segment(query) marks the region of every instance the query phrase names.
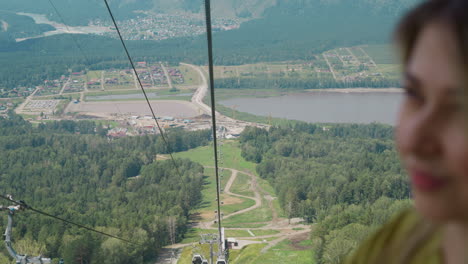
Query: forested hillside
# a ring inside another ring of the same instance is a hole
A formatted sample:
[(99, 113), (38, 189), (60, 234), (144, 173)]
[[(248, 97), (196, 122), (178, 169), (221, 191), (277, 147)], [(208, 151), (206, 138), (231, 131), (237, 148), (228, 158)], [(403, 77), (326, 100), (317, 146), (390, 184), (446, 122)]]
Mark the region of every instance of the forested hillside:
[(18, 15), (14, 13), (0, 10), (0, 43), (6, 43), (15, 41), (16, 38), (38, 35), (42, 33), (47, 31), (54, 30), (52, 26), (44, 24), (36, 24), (32, 18), (25, 16)]
[[(183, 237), (186, 228), (188, 212), (200, 201), (203, 182), (203, 167), (188, 160), (176, 160), (182, 175), (179, 175), (171, 161), (155, 161), (155, 154), (160, 153), (167, 153), (167, 149), (158, 136), (147, 136), (127, 138), (110, 141), (104, 136), (106, 129), (88, 121), (63, 121), (44, 124), (35, 127), (18, 116), (11, 114), (6, 118), (0, 118), (0, 188), (3, 195), (12, 194), (14, 198), (23, 200), (34, 208), (131, 240), (138, 244), (132, 245), (65, 225), (55, 220), (27, 211), (18, 213), (15, 217), (16, 224), (13, 232), (14, 244), (20, 253), (41, 254), (55, 258), (63, 257), (66, 263), (100, 263), (117, 264), (142, 263), (155, 258), (160, 247), (170, 243), (168, 223), (175, 223), (175, 236), (177, 240)], [(209, 131), (175, 132), (167, 134), (170, 147), (175, 152), (207, 144), (210, 137)], [(9, 263), (7, 253), (1, 248), (0, 263)], [(3, 214), (1, 227), (3, 230), (7, 214)], [(8, 201), (0, 201), (1, 205), (8, 205)]]
[[(177, 13), (184, 12), (199, 13), (203, 12), (204, 1), (196, 0), (116, 0), (112, 1), (108, 1), (111, 7), (119, 19), (127, 19), (145, 15), (141, 11), (153, 11), (157, 13)], [(107, 18), (107, 11), (103, 0), (83, 0), (77, 1), (69, 0), (51, 1), (58, 9), (69, 25), (88, 25), (90, 20)], [(232, 18), (239, 17), (256, 18), (261, 16), (266, 9), (276, 4), (276, 0), (219, 0), (213, 2), (214, 17), (227, 17)], [(62, 23), (61, 17), (53, 10), (49, 0), (19, 0), (15, 1), (5, 0), (0, 0), (0, 4), (3, 10), (41, 14), (45, 14), (50, 20)]]
[(304, 217), (308, 222), (318, 223), (311, 237), (315, 242), (315, 253), (320, 263), (337, 263), (377, 226), (383, 224), (392, 214), (409, 205), (410, 192), (407, 177), (401, 167), (393, 144), (393, 127), (378, 124), (362, 125), (334, 125), (324, 126), (300, 123), (289, 127), (273, 127), (268, 131), (251, 127), (241, 135), (242, 155), (247, 159), (258, 163), (257, 171), (261, 177), (267, 179), (276, 190), (280, 202), (288, 217)]
[[(391, 39), (391, 33), (400, 15), (417, 0), (381, 1), (376, 3), (368, 0), (352, 1), (311, 1), (279, 1), (276, 5), (265, 10), (262, 18), (244, 23), (239, 29), (221, 32), (214, 34), (214, 57), (216, 65), (238, 65), (258, 62), (296, 60), (313, 60), (317, 54), (335, 47), (377, 43), (388, 43)], [(16, 85), (32, 86), (40, 84), (43, 80), (56, 78), (72, 69), (101, 68), (111, 65), (127, 65), (121, 44), (115, 39), (83, 35), (61, 35), (15, 43), (4, 44), (0, 45), (0, 88), (12, 89)], [(202, 65), (207, 63), (205, 35), (191, 38), (172, 39), (158, 42), (148, 41), (126, 41), (134, 60), (167, 61), (171, 63), (186, 62)], [(59, 10), (76, 10), (69, 7), (59, 6)], [(116, 13), (117, 19), (122, 19), (126, 16)], [(48, 13), (52, 13), (52, 9), (47, 5)], [(103, 13), (103, 18), (108, 19), (108, 15)], [(93, 2), (89, 0), (82, 3), (89, 3)]]

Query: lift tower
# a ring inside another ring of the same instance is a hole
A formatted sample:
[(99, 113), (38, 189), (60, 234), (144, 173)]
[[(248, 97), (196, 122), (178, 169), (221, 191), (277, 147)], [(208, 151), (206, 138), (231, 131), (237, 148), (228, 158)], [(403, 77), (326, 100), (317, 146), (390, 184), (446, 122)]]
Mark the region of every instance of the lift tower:
[[(25, 210), (28, 206), (23, 202), (19, 201), (15, 205), (4, 207), (6, 206), (0, 206), (0, 211), (8, 211), (8, 221), (6, 229), (4, 236), (5, 241), (5, 245), (8, 252), (15, 260), (17, 264), (51, 264), (51, 258), (43, 258), (42, 256), (32, 257), (25, 255), (19, 254), (13, 249), (11, 241), (11, 237), (13, 222), (13, 217), (17, 211)], [(8, 198), (13, 201), (12, 197), (10, 195)]]

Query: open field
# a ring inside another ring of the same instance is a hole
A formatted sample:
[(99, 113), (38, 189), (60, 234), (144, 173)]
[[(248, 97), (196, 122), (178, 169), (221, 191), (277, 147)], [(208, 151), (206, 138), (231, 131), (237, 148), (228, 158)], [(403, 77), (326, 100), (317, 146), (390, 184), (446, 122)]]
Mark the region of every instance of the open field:
[[(127, 101), (123, 102), (83, 102), (76, 104), (72, 104), (68, 110), (70, 112), (85, 113), (90, 115), (103, 116), (111, 116), (116, 114), (127, 115), (137, 115), (141, 116), (146, 115), (151, 115), (148, 105), (142, 101)], [(157, 116), (170, 116), (176, 118), (191, 118), (199, 115), (198, 109), (189, 102), (179, 101), (165, 101), (161, 100), (159, 101), (150, 101)]]
[(374, 60), (376, 64), (394, 64), (398, 63), (398, 55), (392, 45), (364, 45), (366, 46), (362, 46), (362, 50), (370, 56)]
[[(137, 90), (133, 89), (128, 89), (128, 90), (106, 91), (100, 91), (88, 92), (87, 91), (86, 96), (98, 96), (117, 95), (125, 95), (142, 94), (141, 88)], [(164, 96), (168, 96), (186, 94), (193, 94), (194, 90), (192, 89), (180, 89), (177, 91), (170, 91), (170, 89), (146, 89), (144, 90), (148, 93), (156, 93), (159, 95)]]
[(184, 76), (184, 79), (185, 81), (183, 85), (185, 86), (186, 84), (187, 86), (198, 85), (202, 83), (201, 78), (197, 72), (191, 67), (184, 65), (180, 65), (178, 68)]
[[(279, 243), (275, 246), (271, 248), (264, 253), (261, 252), (266, 245), (266, 243), (251, 244), (239, 250), (230, 250), (230, 254), (229, 263), (234, 264), (264, 264), (283, 263), (306, 264), (316, 263), (313, 258), (313, 253), (310, 248), (310, 240), (303, 240), (299, 241), (295, 240), (286, 240)], [(209, 249), (208, 245), (198, 245), (194, 247), (186, 247), (183, 251), (181, 257), (178, 262), (180, 264), (190, 263), (193, 253), (201, 253), (205, 258), (209, 258)]]
[[(251, 231), (255, 236), (253, 237), (251, 235), (248, 231), (244, 230), (225, 230), (225, 233), (226, 237), (249, 237), (256, 238), (254, 237), (259, 236), (274, 235), (279, 233), (279, 231), (275, 230), (261, 229), (263, 230), (253, 230)], [(200, 234), (218, 233), (218, 229), (206, 229), (192, 228), (186, 233), (185, 237), (180, 243), (184, 244), (189, 243), (196, 243), (198, 242), (200, 238)], [(262, 240), (265, 238), (260, 238), (258, 239)]]
[[(272, 213), (268, 201), (262, 196), (262, 205), (254, 210), (228, 218), (223, 221), (223, 226), (228, 227), (239, 227), (258, 228), (266, 225), (268, 221), (272, 221)], [(221, 167), (233, 168), (242, 171), (247, 171), (256, 174), (255, 169), (255, 164), (244, 160), (241, 156), (241, 152), (238, 141), (226, 140), (219, 147), (221, 153), (220, 158)], [(207, 146), (190, 150), (185, 152), (175, 153), (174, 156), (180, 158), (188, 158), (205, 166), (213, 166), (212, 150), (212, 146)], [(231, 189), (231, 192), (252, 197), (254, 193), (249, 188), (250, 177), (242, 173), (239, 173)], [(239, 199), (244, 200), (231, 205), (226, 204), (221, 207), (221, 211), (226, 215), (231, 212), (252, 206), (252, 200), (235, 197), (234, 200)], [(272, 196), (276, 196), (274, 190), (268, 183), (268, 182), (257, 177), (257, 181), (262, 190)], [(204, 189), (204, 196), (215, 197), (215, 190), (214, 179), (212, 178), (211, 188)], [(205, 205), (205, 208), (209, 208), (207, 215), (213, 217), (214, 199), (210, 198), (211, 205)], [(203, 210), (197, 210), (202, 219), (206, 219), (205, 213), (207, 209)], [(279, 209), (276, 198), (273, 202), (273, 206), (277, 209)], [(210, 170), (206, 169), (206, 175), (210, 175)], [(226, 199), (225, 194), (222, 194), (224, 202)], [(222, 180), (227, 177), (223, 176)], [(224, 186), (224, 181), (221, 185)]]
[(136, 88), (133, 75), (131, 71), (129, 70), (112, 70), (110, 71), (106, 71), (104, 75), (104, 89), (106, 90), (127, 89), (136, 89)]
[[(203, 199), (200, 205), (200, 207), (193, 211), (194, 214), (198, 214), (202, 221), (210, 221), (214, 219), (215, 215), (214, 211), (217, 210), (216, 197), (216, 185), (215, 180), (214, 169), (207, 168), (205, 171), (205, 183), (204, 187), (202, 191), (202, 195)], [(221, 194), (221, 199), (224, 203), (221, 207), (221, 212), (226, 215), (240, 210), (246, 208), (253, 206), (255, 203), (253, 200), (236, 197), (230, 197), (222, 193)], [(228, 180), (231, 173), (230, 171), (223, 171), (220, 176), (221, 185), (223, 189)]]
[[(399, 67), (388, 67), (382, 68), (381, 65), (396, 65), (395, 58), (390, 45), (364, 45), (366, 46), (342, 47), (326, 51), (321, 54), (317, 54), (313, 60), (307, 61), (293, 61), (262, 63), (233, 66), (215, 66), (214, 78), (219, 79), (237, 79), (240, 86), (242, 79), (257, 79), (261, 80), (276, 79), (312, 81), (318, 81), (326, 83), (333, 80), (339, 83), (364, 83), (367, 85), (376, 85), (382, 82), (389, 81), (393, 81), (399, 78)], [(259, 87), (267, 89), (270, 87)], [(250, 88), (248, 87), (239, 87), (242, 88)]]
[(89, 90), (101, 90), (102, 88), (102, 83), (103, 71), (88, 71), (86, 75), (88, 87)]
[[(222, 154), (222, 156), (220, 159), (222, 163), (222, 167), (238, 169), (238, 170), (243, 171), (245, 170), (250, 172), (256, 174), (255, 169), (256, 164), (252, 162), (246, 161), (241, 155), (241, 151), (239, 147), (239, 142), (234, 140), (223, 140), (223, 144), (218, 147)], [(205, 166), (214, 166), (213, 153), (213, 149), (212, 145), (208, 146), (196, 148), (185, 152), (174, 153), (174, 157), (191, 159), (192, 161), (197, 162)]]
[[(216, 187), (214, 173), (214, 169), (205, 168), (206, 184), (202, 192), (203, 198), (200, 208), (196, 209), (193, 213), (198, 214), (202, 221), (210, 221), (214, 219), (214, 212), (217, 208), (215, 199), (216, 195)], [(219, 146), (221, 167), (236, 168), (241, 170), (254, 171), (255, 164), (244, 160), (240, 155), (240, 149), (237, 141), (230, 140)], [(184, 152), (175, 153), (173, 157), (180, 158), (187, 158), (206, 166), (210, 167), (214, 166), (212, 145), (194, 149)], [(256, 203), (252, 200), (239, 197), (229, 197), (223, 191), (221, 194), (221, 199), (224, 203), (221, 207), (221, 212), (225, 215), (253, 206)], [(231, 174), (231, 170), (223, 170), (220, 176), (222, 190), (224, 187)], [(241, 179), (247, 175), (241, 174)], [(237, 188), (237, 186), (233, 184), (233, 188)]]
[(261, 207), (243, 214), (236, 215), (228, 219), (224, 220), (223, 226), (228, 227), (253, 227), (251, 228), (267, 226), (267, 222), (272, 221), (272, 212), (264, 198)]
[(239, 253), (235, 252), (235, 250), (232, 251), (232, 257), (230, 263), (237, 264), (260, 264), (283, 263), (305, 264), (309, 264), (314, 263), (313, 254), (309, 247), (306, 251), (304, 248), (308, 246), (300, 246), (296, 241), (292, 242), (291, 240), (285, 240), (267, 251), (266, 253), (260, 253), (265, 244), (250, 245), (242, 249), (241, 249)]
[[(96, 92), (86, 93), (85, 101), (128, 101), (145, 100), (145, 98), (142, 91), (138, 90), (126, 90), (122, 91), (118, 91)], [(175, 100), (190, 101), (193, 91), (188, 89), (181, 90), (177, 91), (169, 91), (168, 89), (164, 90), (146, 89), (146, 94), (150, 100)]]
[(251, 190), (250, 185), (251, 179), (248, 175), (240, 173), (239, 173), (231, 189), (231, 191), (237, 194), (246, 195), (244, 196), (254, 197), (254, 192)]

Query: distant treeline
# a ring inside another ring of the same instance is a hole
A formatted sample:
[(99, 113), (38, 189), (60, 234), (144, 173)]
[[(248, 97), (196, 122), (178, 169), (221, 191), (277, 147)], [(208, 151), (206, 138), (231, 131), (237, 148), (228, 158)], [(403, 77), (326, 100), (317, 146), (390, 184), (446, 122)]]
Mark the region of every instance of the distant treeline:
[(267, 179), (276, 190), (281, 205), (288, 217), (303, 217), (306, 221), (316, 223), (312, 236), (315, 252), (319, 263), (340, 263), (347, 254), (368, 234), (389, 219), (392, 214), (409, 205), (410, 190), (406, 174), (401, 167), (393, 142), (393, 127), (379, 124), (359, 125), (318, 125), (294, 122), (291, 126), (273, 127), (268, 131), (256, 128), (248, 128), (241, 135), (242, 156), (248, 160), (258, 162), (257, 171), (261, 178)]
[[(23, 200), (35, 208), (135, 242), (136, 244), (129, 244), (72, 227), (55, 220), (27, 211), (18, 213), (15, 217), (16, 224), (13, 232), (14, 246), (23, 254), (42, 254), (56, 259), (62, 257), (66, 263), (139, 264), (154, 260), (161, 247), (170, 243), (171, 234), (178, 241), (183, 238), (186, 229), (189, 210), (197, 205), (201, 198), (201, 191), (203, 184), (203, 167), (188, 160), (176, 160), (181, 176), (170, 161), (155, 161), (156, 154), (168, 152), (159, 136), (130, 137), (109, 141), (104, 135), (105, 128), (88, 121), (62, 121), (47, 123), (34, 127), (19, 116), (10, 113), (9, 117), (0, 118), (0, 186), (2, 194), (12, 194), (17, 199)], [(206, 144), (210, 141), (210, 131), (187, 132), (175, 131), (167, 135), (171, 150), (179, 151)], [(0, 263), (12, 262), (5, 250), (0, 249)], [(2, 200), (1, 205), (8, 204)]]
[(245, 78), (224, 78), (215, 80), (215, 88), (238, 89), (246, 88), (253, 89), (309, 89), (332, 88), (342, 88), (365, 87), (372, 87), (376, 88), (389, 87), (399, 87), (400, 85), (399, 80), (386, 79), (374, 80), (370, 78), (364, 80), (350, 81), (346, 82), (342, 81), (337, 81), (332, 78), (316, 78), (312, 79), (292, 78)]

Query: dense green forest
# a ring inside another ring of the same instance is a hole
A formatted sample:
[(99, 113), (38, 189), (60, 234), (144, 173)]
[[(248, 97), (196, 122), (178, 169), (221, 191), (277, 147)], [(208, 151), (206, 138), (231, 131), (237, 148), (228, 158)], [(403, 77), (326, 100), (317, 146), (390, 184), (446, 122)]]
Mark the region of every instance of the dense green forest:
[[(66, 263), (101, 263), (116, 264), (143, 263), (153, 259), (161, 247), (170, 243), (169, 222), (175, 225), (174, 235), (177, 241), (183, 237), (186, 230), (188, 213), (200, 201), (203, 182), (203, 166), (187, 160), (176, 160), (181, 174), (179, 175), (171, 161), (155, 161), (156, 153), (167, 153), (168, 150), (158, 136), (129, 137), (110, 141), (105, 135), (106, 129), (89, 121), (60, 121), (47, 123), (34, 127), (19, 116), (10, 113), (9, 117), (0, 118), (0, 188), (3, 195), (10, 194), (37, 209), (134, 241), (133, 245), (68, 226), (55, 220), (27, 211), (15, 215), (14, 244), (19, 253), (42, 254), (55, 258), (63, 257)], [(187, 132), (173, 131), (168, 136), (170, 151), (180, 151), (206, 144), (210, 141), (210, 131)], [(10, 263), (7, 253), (2, 248), (0, 255), (0, 263)], [(3, 214), (1, 229), (6, 222), (6, 214)], [(1, 205), (7, 205), (5, 200)]]
[(315, 246), (315, 253), (320, 263), (338, 263), (364, 238), (378, 226), (387, 221), (392, 214), (409, 205), (410, 190), (406, 175), (400, 165), (393, 142), (393, 127), (379, 124), (359, 125), (319, 125), (293, 122), (294, 126), (272, 127), (269, 131), (251, 127), (241, 134), (242, 155), (247, 159), (258, 163), (257, 171), (261, 177), (267, 179), (276, 190), (280, 202), (288, 217), (303, 217), (307, 222), (317, 223), (312, 236)]

